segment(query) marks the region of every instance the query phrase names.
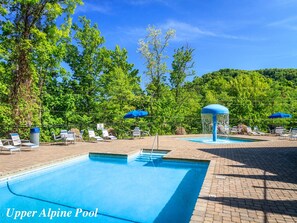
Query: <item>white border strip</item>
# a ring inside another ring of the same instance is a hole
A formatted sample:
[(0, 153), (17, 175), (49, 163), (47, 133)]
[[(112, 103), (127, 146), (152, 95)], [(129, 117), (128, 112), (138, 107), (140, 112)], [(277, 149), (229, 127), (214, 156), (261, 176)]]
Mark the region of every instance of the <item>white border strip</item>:
[(81, 156), (73, 158), (70, 158), (66, 160), (60, 161), (46, 165), (38, 167), (32, 167), (32, 169), (25, 170), (15, 174), (9, 176), (3, 177), (5, 178), (0, 178), (0, 187), (8, 181), (14, 180), (18, 180), (22, 178), (32, 174), (41, 173), (47, 171), (52, 168), (57, 168), (62, 166), (67, 165), (84, 160), (90, 156), (88, 155), (81, 155)]

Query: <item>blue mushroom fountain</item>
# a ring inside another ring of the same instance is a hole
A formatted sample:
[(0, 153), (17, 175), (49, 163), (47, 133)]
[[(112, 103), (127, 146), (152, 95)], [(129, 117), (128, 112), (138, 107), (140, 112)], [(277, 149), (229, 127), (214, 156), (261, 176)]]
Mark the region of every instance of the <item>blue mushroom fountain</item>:
[[(210, 105), (203, 107), (201, 113), (201, 118), (204, 130), (205, 126), (211, 126), (212, 128), (212, 136), (213, 142), (216, 142), (217, 140), (217, 133), (218, 123), (220, 123), (224, 125), (229, 125), (229, 112), (228, 108), (218, 104), (210, 104)], [(209, 122), (206, 121), (209, 120)]]

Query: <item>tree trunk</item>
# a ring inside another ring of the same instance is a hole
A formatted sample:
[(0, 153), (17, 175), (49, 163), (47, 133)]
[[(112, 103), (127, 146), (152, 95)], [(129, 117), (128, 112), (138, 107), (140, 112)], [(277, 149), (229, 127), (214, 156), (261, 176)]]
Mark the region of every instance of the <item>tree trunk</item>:
[(30, 67), (30, 60), (29, 58), (30, 54), (31, 46), (29, 46), (30, 36), (30, 19), (28, 11), (29, 11), (28, 6), (21, 5), (21, 9), (18, 16), (17, 15), (16, 24), (19, 33), (16, 38), (16, 46), (15, 50), (16, 54), (16, 58), (15, 62), (16, 66), (16, 70), (13, 76), (12, 83), (11, 99), (12, 107), (12, 117), (15, 122), (16, 130), (22, 125), (31, 126), (33, 119), (33, 113), (35, 97), (32, 93), (32, 84), (33, 80), (32, 73)]

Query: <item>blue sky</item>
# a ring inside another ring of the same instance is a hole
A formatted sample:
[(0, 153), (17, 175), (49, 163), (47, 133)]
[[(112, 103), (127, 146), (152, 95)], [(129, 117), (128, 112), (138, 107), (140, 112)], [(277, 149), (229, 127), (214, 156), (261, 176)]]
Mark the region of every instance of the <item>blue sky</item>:
[[(194, 55), (195, 69), (198, 76), (224, 68), (241, 69), (248, 70), (270, 68), (297, 68), (297, 0), (84, 0), (85, 4), (77, 8), (75, 18), (84, 15), (94, 23), (98, 24), (100, 30), (106, 41), (105, 46), (112, 49), (117, 45), (127, 49), (129, 54), (129, 62), (135, 64), (135, 68), (140, 69), (140, 74), (144, 78), (142, 74), (145, 68), (143, 59), (137, 51), (138, 45), (138, 40), (145, 37), (147, 25), (153, 25), (165, 31), (169, 28), (176, 29), (176, 37), (171, 42), (167, 52), (169, 56), (173, 55), (173, 50), (187, 44), (195, 50)], [(169, 67), (172, 61), (168, 60)]]

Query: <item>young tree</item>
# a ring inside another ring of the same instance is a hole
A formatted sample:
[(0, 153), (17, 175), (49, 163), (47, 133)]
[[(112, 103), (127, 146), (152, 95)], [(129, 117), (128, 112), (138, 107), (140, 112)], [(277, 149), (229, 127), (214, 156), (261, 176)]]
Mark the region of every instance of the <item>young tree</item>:
[(189, 114), (188, 109), (190, 105), (189, 102), (189, 95), (187, 90), (185, 86), (186, 77), (196, 74), (193, 68), (194, 64), (193, 59), (193, 52), (195, 50), (188, 47), (183, 47), (176, 49), (173, 56), (172, 67), (169, 80), (171, 85), (171, 94), (174, 99), (172, 103), (172, 116), (171, 114), (172, 120), (172, 130), (175, 131), (177, 127), (184, 127), (185, 117)]
[(104, 59), (109, 57), (109, 51), (102, 47), (104, 40), (98, 28), (97, 24), (91, 26), (91, 21), (84, 17), (80, 17), (79, 20), (81, 26), (77, 24), (73, 24), (73, 42), (68, 45), (66, 61), (69, 65), (73, 73), (71, 86), (75, 94), (76, 107), (81, 113), (81, 115), (86, 114), (92, 121), (94, 116), (93, 116), (98, 110), (98, 80), (103, 71)]
[(172, 63), (172, 70), (170, 74), (170, 81), (173, 92), (174, 90), (175, 96), (175, 101), (178, 105), (179, 104), (183, 101), (185, 101), (181, 97), (181, 91), (186, 79), (186, 77), (191, 76), (195, 74), (195, 71), (193, 70), (194, 64), (193, 59), (193, 55), (194, 49), (192, 49), (187, 46), (188, 47), (182, 47), (177, 49), (174, 54), (173, 57), (174, 59)]
[(113, 124), (113, 128), (119, 126), (118, 130), (124, 130), (125, 126), (122, 125), (123, 119), (123, 115), (130, 110), (135, 109), (135, 104), (139, 106), (142, 98), (142, 91), (140, 87), (140, 79), (137, 75), (139, 70), (134, 69), (134, 65), (127, 62), (128, 57), (128, 53), (126, 49), (122, 49), (118, 46), (116, 46), (115, 50), (109, 50), (109, 57), (105, 59), (104, 67), (105, 67), (104, 71), (99, 80), (100, 90), (99, 89), (100, 101), (100, 117), (103, 122)]
[[(166, 50), (168, 46), (169, 42), (175, 35), (175, 30), (171, 29), (166, 31), (165, 35), (163, 35), (161, 29), (157, 29), (153, 26), (148, 26), (147, 31), (147, 36), (143, 39), (139, 40), (139, 46), (138, 50), (145, 59), (145, 64), (147, 69), (145, 73), (149, 78), (149, 82), (146, 88), (147, 93), (149, 97), (149, 101), (150, 123), (152, 124), (151, 131), (160, 132), (160, 126), (162, 126), (165, 119), (164, 113), (162, 112), (166, 103), (164, 103), (168, 98), (164, 96), (168, 94), (168, 86), (165, 85), (166, 78), (166, 74), (169, 72), (167, 67), (166, 60), (168, 57), (166, 54)], [(157, 125), (156, 129), (152, 128)], [(168, 103), (166, 106), (168, 107)]]
[(146, 73), (150, 80), (149, 87), (148, 85), (148, 90), (152, 97), (157, 99), (161, 97), (161, 92), (165, 79), (165, 75), (168, 71), (166, 63), (166, 59), (169, 57), (165, 53), (170, 40), (175, 36), (175, 30), (171, 29), (167, 30), (165, 36), (162, 35), (161, 29), (157, 29), (150, 25), (147, 29), (148, 35), (143, 39), (139, 40), (139, 51), (142, 55), (144, 57), (147, 70)]

